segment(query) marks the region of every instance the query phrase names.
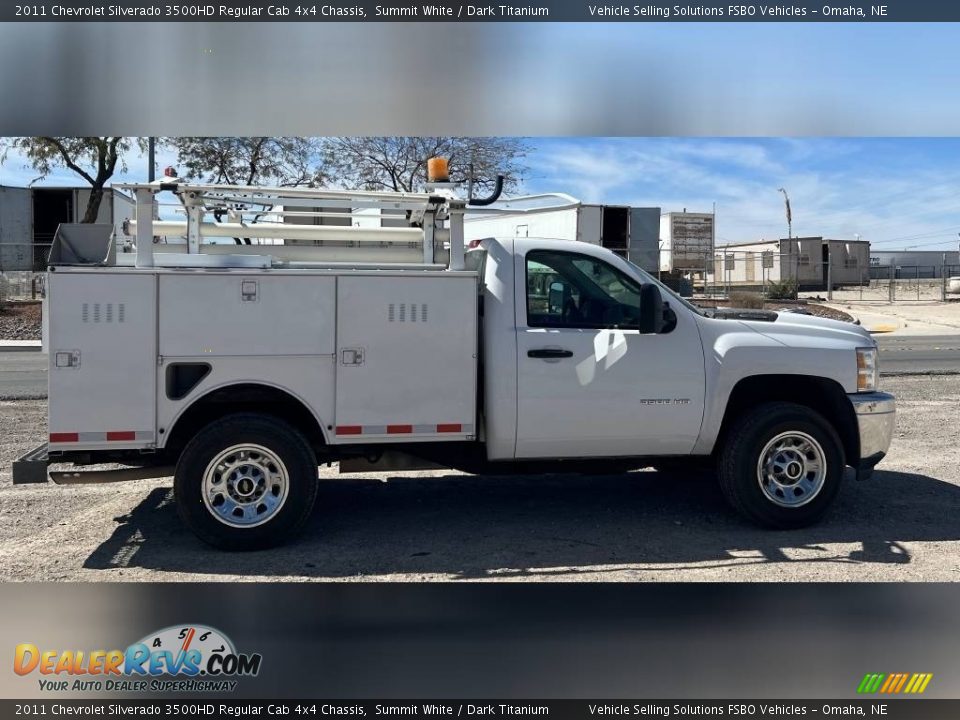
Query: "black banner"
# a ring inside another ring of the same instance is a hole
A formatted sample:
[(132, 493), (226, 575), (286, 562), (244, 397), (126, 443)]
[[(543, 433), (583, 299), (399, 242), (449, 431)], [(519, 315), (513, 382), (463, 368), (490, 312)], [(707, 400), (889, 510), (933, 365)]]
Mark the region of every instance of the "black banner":
[(762, 3), (715, 0), (704, 2), (611, 2), (575, 0), (558, 0), (503, 3), (499, 0), (491, 4), (453, 2), (400, 3), (352, 2), (320, 3), (298, 0), (250, 0), (225, 4), (198, 2), (149, 2), (142, 0), (121, 3), (114, 0), (65, 0), (61, 2), (45, 2), (5, 5), (0, 12), (0, 21), (107, 22), (139, 21), (200, 22), (611, 22), (932, 22), (960, 22), (960, 5), (931, 0), (899, 1), (895, 3), (853, 1), (848, 3), (807, 0)]
[(427, 700), (339, 701), (304, 699), (279, 701), (261, 700), (227, 701), (124, 701), (0, 701), (0, 717), (64, 717), (182, 717), (227, 718), (260, 717), (293, 718), (381, 718), (385, 720), (430, 717), (472, 720), (476, 718), (505, 719), (540, 717), (555, 720), (582, 720), (593, 717), (672, 718), (732, 718), (739, 719), (869, 717), (890, 720), (953, 720), (960, 715), (960, 700), (898, 701), (860, 701), (842, 702), (827, 700), (810, 701), (778, 700), (693, 701), (689, 700), (619, 700), (615, 702), (596, 700), (477, 700), (473, 701)]
[(379, 698), (500, 698), (525, 704), (527, 698), (713, 698), (728, 704), (749, 696), (773, 705), (789, 698), (845, 704), (959, 698), (960, 681), (956, 617), (960, 584), (526, 584), (461, 584), (115, 583), (107, 584), (0, 584), (0, 697), (71, 702), (106, 697), (194, 702), (202, 698), (242, 699), (272, 698), (290, 703), (302, 698), (357, 699), (377, 703)]

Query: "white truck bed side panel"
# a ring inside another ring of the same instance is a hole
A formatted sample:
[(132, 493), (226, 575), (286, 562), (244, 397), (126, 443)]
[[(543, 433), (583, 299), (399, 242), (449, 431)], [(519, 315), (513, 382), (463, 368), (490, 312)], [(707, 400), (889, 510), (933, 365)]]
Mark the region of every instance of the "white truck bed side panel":
[(335, 343), (335, 277), (232, 273), (219, 275), (212, 272), (187, 272), (160, 275), (160, 354), (166, 357), (315, 355), (333, 355)]
[(198, 357), (184, 360), (210, 363), (211, 371), (185, 397), (178, 399), (168, 398), (165, 389), (165, 375), (169, 362), (158, 368), (158, 401), (157, 422), (159, 427), (168, 431), (158, 436), (158, 446), (164, 446), (177, 420), (195, 401), (221, 388), (249, 384), (269, 386), (288, 393), (303, 403), (314, 416), (329, 442), (334, 433), (328, 431), (327, 424), (332, 424), (334, 415), (335, 375), (334, 355), (321, 356), (278, 356), (265, 361), (258, 357)]
[(48, 274), (49, 290), (49, 419), (52, 449), (59, 450), (122, 447), (145, 447), (154, 444), (156, 389), (152, 369), (156, 364), (156, 277), (151, 274), (124, 275), (102, 272), (56, 272)]
[(342, 276), (338, 278), (336, 437), (337, 443), (463, 440), (476, 434), (477, 277), (472, 274), (431, 273), (406, 277)]

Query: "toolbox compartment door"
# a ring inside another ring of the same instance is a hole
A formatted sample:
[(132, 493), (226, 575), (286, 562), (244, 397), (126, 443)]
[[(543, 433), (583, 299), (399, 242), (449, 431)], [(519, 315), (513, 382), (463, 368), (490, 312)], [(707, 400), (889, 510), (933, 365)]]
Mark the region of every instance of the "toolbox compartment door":
[(49, 346), (49, 426), (51, 450), (149, 447), (155, 443), (156, 388), (154, 368), (157, 362), (156, 333), (156, 275), (97, 271), (85, 272), (61, 271), (48, 274)]
[(405, 442), (472, 439), (475, 435), (477, 351), (477, 279), (475, 274), (434, 273), (404, 276), (339, 276), (337, 294), (336, 443)]

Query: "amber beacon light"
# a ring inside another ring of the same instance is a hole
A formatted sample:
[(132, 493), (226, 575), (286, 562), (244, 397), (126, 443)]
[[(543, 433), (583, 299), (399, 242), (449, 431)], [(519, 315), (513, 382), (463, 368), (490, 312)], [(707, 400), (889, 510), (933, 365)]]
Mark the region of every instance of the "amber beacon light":
[(434, 157), (427, 160), (427, 168), (428, 182), (434, 183), (439, 182), (449, 182), (449, 175), (448, 160), (443, 157)]

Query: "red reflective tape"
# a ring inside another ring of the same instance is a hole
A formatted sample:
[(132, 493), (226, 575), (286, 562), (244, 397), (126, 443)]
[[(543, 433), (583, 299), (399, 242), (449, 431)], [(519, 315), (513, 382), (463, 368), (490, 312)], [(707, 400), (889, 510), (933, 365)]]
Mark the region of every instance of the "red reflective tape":
[(49, 433), (49, 442), (56, 443), (75, 442), (79, 442), (79, 433), (75, 432), (61, 432), (57, 433)]
[(413, 426), (408, 424), (402, 425), (387, 425), (387, 434), (409, 434), (413, 433)]
[(362, 426), (358, 425), (352, 425), (346, 426), (336, 426), (336, 435), (358, 435), (362, 434)]
[(106, 434), (106, 441), (134, 441), (136, 437), (135, 431), (108, 431)]
[(450, 423), (445, 424), (437, 424), (437, 433), (458, 433), (462, 432), (462, 424)]

